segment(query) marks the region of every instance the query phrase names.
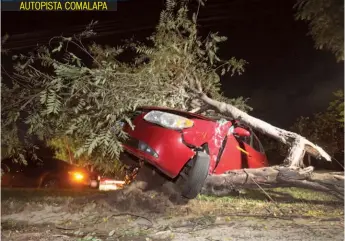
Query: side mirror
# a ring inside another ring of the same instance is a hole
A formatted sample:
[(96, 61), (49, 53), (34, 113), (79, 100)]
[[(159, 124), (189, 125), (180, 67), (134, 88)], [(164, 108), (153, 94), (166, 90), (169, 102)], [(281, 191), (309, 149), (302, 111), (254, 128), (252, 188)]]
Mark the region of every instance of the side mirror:
[(233, 135), (235, 135), (243, 137), (249, 137), (251, 135), (249, 131), (245, 129), (240, 127), (236, 127), (233, 132)]

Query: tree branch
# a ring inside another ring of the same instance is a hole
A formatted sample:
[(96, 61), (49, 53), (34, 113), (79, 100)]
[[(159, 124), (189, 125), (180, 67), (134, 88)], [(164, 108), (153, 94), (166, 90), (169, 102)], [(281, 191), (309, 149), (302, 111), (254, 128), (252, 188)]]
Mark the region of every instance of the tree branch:
[(292, 168), (280, 166), (273, 166), (271, 167), (253, 169), (243, 169), (230, 171), (224, 174), (218, 175), (212, 175), (208, 176), (204, 184), (202, 191), (203, 194), (222, 196), (228, 195), (240, 189), (246, 189), (261, 188), (261, 186), (265, 188), (282, 187), (298, 187), (330, 193), (338, 198), (343, 200), (344, 190), (344, 185), (343, 180), (337, 180), (330, 183), (319, 181), (315, 178), (312, 177), (313, 167), (303, 168)]
[[(197, 95), (197, 97), (210, 106), (216, 109), (217, 111), (240, 121), (252, 128), (281, 142), (290, 146), (290, 151), (285, 161), (292, 166), (300, 167), (305, 153), (306, 152), (311, 155), (317, 157), (322, 157), (328, 161), (331, 161), (331, 157), (320, 147), (303, 137), (296, 133), (291, 132), (274, 126), (268, 123), (257, 118), (251, 116), (234, 106), (223, 102), (218, 101), (209, 97), (203, 92), (201, 90), (201, 86), (200, 81), (194, 78), (195, 85), (199, 87), (195, 88), (193, 84), (188, 88)], [(189, 80), (190, 84), (194, 81)]]

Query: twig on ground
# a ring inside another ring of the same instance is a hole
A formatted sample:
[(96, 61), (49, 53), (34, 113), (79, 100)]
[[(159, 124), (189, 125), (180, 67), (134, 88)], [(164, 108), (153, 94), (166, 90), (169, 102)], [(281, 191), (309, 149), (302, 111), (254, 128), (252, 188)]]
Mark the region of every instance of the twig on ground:
[(59, 237), (70, 238), (70, 236), (59, 234), (55, 234), (57, 235), (51, 235), (54, 237)]
[(60, 214), (62, 215), (54, 215), (43, 218), (38, 219), (40, 220), (34, 221), (32, 222), (34, 223), (38, 223), (44, 220), (46, 220), (52, 218), (57, 218), (62, 216), (65, 214)]
[(107, 221), (110, 218), (114, 217), (123, 216), (131, 216), (144, 219), (148, 221), (148, 223), (149, 221), (152, 227), (153, 225), (153, 221), (152, 221), (148, 218), (141, 215), (131, 213), (127, 212), (122, 212), (124, 213), (118, 213), (112, 214), (107, 217)]
[(57, 226), (56, 224), (55, 228), (57, 229), (66, 230), (75, 230), (81, 228), (81, 226), (77, 227), (67, 227)]
[(243, 170), (250, 179), (251, 177), (251, 179), (259, 188), (269, 199), (271, 202), (275, 204), (275, 205), (278, 209), (283, 215), (286, 215), (281, 209), (278, 205), (268, 193), (254, 180), (244, 168)]

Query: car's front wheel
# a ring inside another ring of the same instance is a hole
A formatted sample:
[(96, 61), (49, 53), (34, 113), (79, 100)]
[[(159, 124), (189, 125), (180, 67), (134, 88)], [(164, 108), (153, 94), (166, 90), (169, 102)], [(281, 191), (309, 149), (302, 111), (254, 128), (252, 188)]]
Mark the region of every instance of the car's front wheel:
[(188, 163), (181, 172), (180, 176), (178, 179), (178, 184), (182, 190), (181, 191), (182, 196), (186, 198), (191, 199), (195, 198), (200, 192), (207, 177), (209, 172), (210, 158), (208, 154), (204, 152), (197, 152), (196, 156)]
[(50, 178), (45, 180), (44, 180), (41, 186), (42, 188), (53, 189), (58, 188), (59, 186), (59, 180), (56, 178)]

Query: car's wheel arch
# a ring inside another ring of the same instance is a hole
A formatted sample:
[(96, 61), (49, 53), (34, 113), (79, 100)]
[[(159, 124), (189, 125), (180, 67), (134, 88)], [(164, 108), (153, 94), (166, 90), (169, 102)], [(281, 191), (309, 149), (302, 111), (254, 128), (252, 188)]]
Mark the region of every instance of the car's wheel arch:
[(198, 152), (198, 151), (207, 153), (209, 156), (209, 147), (207, 142), (203, 143), (200, 147), (192, 147), (195, 153), (192, 157), (185, 161), (185, 162), (180, 168), (179, 172), (174, 179), (176, 179), (180, 176), (179, 175), (184, 169), (191, 161), (192, 160), (195, 158), (196, 158), (196, 156)]
[(43, 173), (40, 177), (39, 183), (38, 187), (41, 188), (44, 183), (48, 180), (53, 179), (59, 179), (57, 175), (51, 172), (47, 172)]

